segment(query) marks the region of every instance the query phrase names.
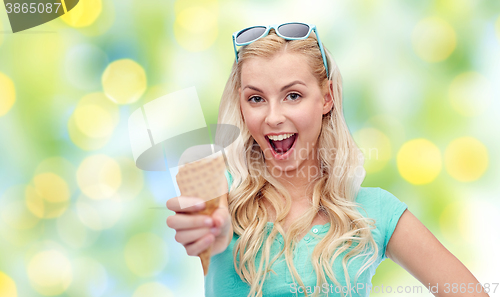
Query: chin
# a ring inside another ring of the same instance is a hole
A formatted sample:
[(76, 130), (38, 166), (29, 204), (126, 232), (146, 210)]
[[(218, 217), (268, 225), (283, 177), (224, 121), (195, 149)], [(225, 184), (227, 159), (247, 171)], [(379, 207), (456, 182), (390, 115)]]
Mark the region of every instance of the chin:
[(296, 171), (297, 167), (298, 169), (298, 163), (293, 160), (288, 160), (288, 162), (281, 162), (277, 163), (272, 160), (267, 161), (268, 169), (274, 175), (281, 175)]

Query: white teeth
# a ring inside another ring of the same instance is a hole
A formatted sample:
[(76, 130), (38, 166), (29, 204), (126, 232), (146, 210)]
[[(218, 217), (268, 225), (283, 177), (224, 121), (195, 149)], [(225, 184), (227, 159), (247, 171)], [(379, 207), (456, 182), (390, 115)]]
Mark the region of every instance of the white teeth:
[(269, 139), (275, 141), (280, 141), (288, 138), (292, 136), (293, 135), (295, 134), (293, 133), (289, 134), (273, 135), (268, 135)]

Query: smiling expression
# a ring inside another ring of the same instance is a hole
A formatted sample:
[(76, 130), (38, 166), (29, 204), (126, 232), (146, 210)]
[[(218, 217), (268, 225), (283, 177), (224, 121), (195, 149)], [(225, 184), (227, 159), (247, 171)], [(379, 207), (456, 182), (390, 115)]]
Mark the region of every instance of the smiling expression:
[(245, 60), (241, 70), (241, 87), (239, 91), (242, 117), (250, 133), (263, 151), (267, 166), (275, 173), (275, 170), (284, 171), (292, 171), (297, 169), (301, 166), (317, 166), (317, 158), (315, 158), (316, 147), (322, 124), (322, 115), (327, 113), (331, 110), (333, 102), (326, 88), (321, 89), (304, 56), (299, 54), (285, 52), (281, 52), (269, 58), (255, 57)]

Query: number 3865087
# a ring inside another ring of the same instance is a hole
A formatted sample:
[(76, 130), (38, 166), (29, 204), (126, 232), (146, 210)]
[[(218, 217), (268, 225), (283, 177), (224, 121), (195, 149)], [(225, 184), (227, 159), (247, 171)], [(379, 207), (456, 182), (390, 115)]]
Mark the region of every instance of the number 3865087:
[(7, 14), (8, 13), (57, 13), (61, 5), (61, 3), (25, 3), (19, 4), (21, 3), (6, 3)]

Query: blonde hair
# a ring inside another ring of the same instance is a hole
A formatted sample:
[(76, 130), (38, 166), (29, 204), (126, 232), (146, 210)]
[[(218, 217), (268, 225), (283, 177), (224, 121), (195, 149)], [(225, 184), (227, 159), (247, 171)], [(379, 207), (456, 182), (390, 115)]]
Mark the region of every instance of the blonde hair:
[[(346, 284), (350, 284), (347, 262), (352, 258), (370, 254), (369, 250), (371, 245), (373, 254), (359, 270), (355, 279), (375, 261), (379, 251), (370, 231), (375, 228), (373, 220), (363, 217), (355, 207), (359, 206), (355, 200), (366, 173), (363, 168), (364, 158), (350, 134), (342, 113), (342, 79), (337, 66), (326, 48), (325, 52), (330, 70), (329, 76), (333, 82), (333, 92), (329, 91), (334, 101), (332, 110), (323, 117), (318, 146), (321, 175), (316, 178), (310, 208), (292, 223), (285, 234), (282, 224), (291, 207), (291, 198), (286, 188), (267, 172), (263, 158), (262, 151), (251, 135), (244, 122), (240, 110), (239, 94), (241, 69), (246, 60), (255, 57), (270, 57), (281, 51), (303, 54), (320, 86), (324, 86), (328, 81), (322, 58), (317, 41), (312, 33), (307, 39), (288, 41), (279, 37), (271, 30), (269, 35), (241, 48), (239, 52), (239, 63), (234, 62), (230, 76), (223, 93), (220, 104), (218, 123), (236, 125), (242, 134), (226, 150), (229, 172), (233, 178), (228, 200), (234, 233), (240, 236), (234, 247), (234, 267), (240, 278), (251, 286), (249, 296), (262, 296), (262, 289), (266, 276), (274, 262), (284, 253), (287, 266), (300, 286), (304, 285), (293, 263), (293, 252), (296, 246), (299, 234), (306, 234), (318, 212), (323, 211), (328, 218), (331, 225), (330, 229), (315, 247), (312, 254), (312, 264), (316, 274), (318, 287), (326, 282), (327, 275), (337, 286), (341, 286), (334, 275), (333, 266), (335, 258), (352, 247), (342, 258), (342, 264), (346, 278)], [(279, 232), (284, 239), (284, 249), (270, 260), (270, 248)], [(264, 200), (268, 201), (276, 215), (274, 226), (265, 240), (267, 233), (268, 211), (264, 205)], [(222, 142), (227, 135), (222, 131), (217, 131), (216, 138)], [(257, 254), (262, 247), (262, 255), (257, 268), (255, 264)], [(321, 148), (335, 148), (334, 152), (329, 151)], [(356, 175), (356, 170), (361, 171), (361, 175)], [(281, 203), (284, 196), (286, 204)]]

